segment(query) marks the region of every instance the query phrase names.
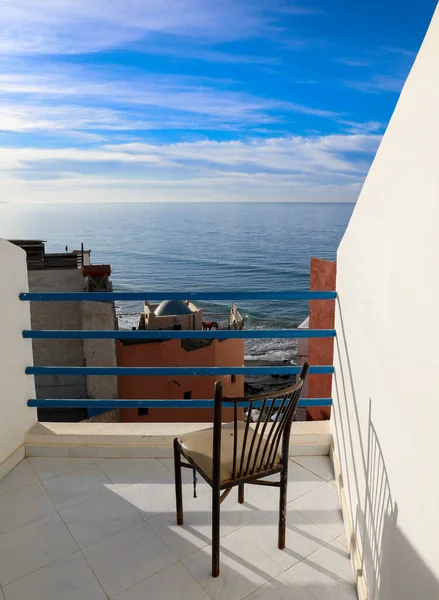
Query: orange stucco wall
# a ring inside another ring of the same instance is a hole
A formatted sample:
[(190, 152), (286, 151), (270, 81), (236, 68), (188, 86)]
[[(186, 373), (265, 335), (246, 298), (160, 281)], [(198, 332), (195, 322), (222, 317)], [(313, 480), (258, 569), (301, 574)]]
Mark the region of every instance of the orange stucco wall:
[[(244, 340), (237, 339), (220, 341), (216, 340), (204, 348), (188, 351), (182, 347), (180, 339), (161, 342), (126, 344), (117, 342), (118, 366), (177, 366), (181, 367), (244, 366)], [(235, 382), (231, 382), (231, 376), (215, 377), (202, 376), (184, 377), (147, 377), (128, 376), (119, 378), (119, 391), (121, 399), (184, 399), (184, 392), (191, 392), (192, 399), (213, 399), (214, 382), (219, 379), (224, 385), (224, 395), (244, 396), (244, 376), (237, 376)], [(150, 409), (148, 416), (138, 416), (138, 409), (121, 409), (121, 420), (125, 422), (212, 422), (213, 409), (186, 409)], [(233, 409), (224, 409), (224, 421), (233, 419)]]
[[(315, 291), (335, 291), (336, 279), (336, 263), (331, 261), (316, 258), (312, 258), (310, 270), (310, 290)], [(310, 302), (310, 312), (309, 329), (334, 329), (335, 309), (335, 300), (315, 300)], [(308, 359), (311, 365), (333, 365), (333, 339), (310, 338), (308, 344)], [(308, 398), (331, 398), (332, 375), (310, 375), (308, 379)], [(330, 418), (330, 407), (314, 407), (307, 409), (307, 420), (325, 420)]]

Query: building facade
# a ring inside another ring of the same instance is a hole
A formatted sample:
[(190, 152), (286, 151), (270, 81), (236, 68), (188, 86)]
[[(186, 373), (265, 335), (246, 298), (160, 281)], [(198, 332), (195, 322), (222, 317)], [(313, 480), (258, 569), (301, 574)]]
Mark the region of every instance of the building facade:
[[(184, 339), (158, 340), (122, 340), (117, 343), (118, 366), (153, 367), (177, 366), (182, 367), (210, 367), (233, 366), (239, 367), (244, 365), (244, 340), (238, 339), (217, 340), (213, 339)], [(120, 399), (198, 399), (202, 400), (213, 399), (214, 381), (222, 381), (225, 395), (244, 396), (244, 376), (186, 376), (182, 377), (168, 376), (125, 376), (119, 377), (119, 385)], [(202, 310), (189, 302), (175, 301), (165, 301), (158, 305), (145, 304), (144, 312), (139, 318), (139, 327), (154, 330), (201, 330), (208, 325), (203, 320)], [(211, 408), (159, 408), (143, 409), (125, 408), (120, 410), (121, 421), (130, 422), (143, 421), (158, 422), (211, 422), (213, 414)], [(244, 322), (236, 307), (232, 307), (229, 326), (234, 329), (243, 328)], [(224, 420), (232, 419), (232, 409), (225, 408), (224, 413)]]

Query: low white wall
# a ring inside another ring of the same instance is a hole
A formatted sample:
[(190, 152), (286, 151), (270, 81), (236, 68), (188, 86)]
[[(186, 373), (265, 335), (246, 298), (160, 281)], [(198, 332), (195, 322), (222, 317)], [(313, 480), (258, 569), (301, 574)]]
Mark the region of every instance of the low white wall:
[(439, 321), (438, 317), (439, 287), (439, 14), (437, 10), (367, 178), (352, 218), (337, 255), (337, 289), (339, 297), (336, 312), (335, 375), (333, 385), (334, 404), (332, 421), (336, 456), (341, 466), (343, 491), (358, 548), (359, 566), (364, 574), (370, 600), (437, 600), (439, 596), (439, 459), (437, 448), (439, 402)]
[[(28, 286), (26, 260), (26, 255), (23, 250), (0, 238), (0, 475), (6, 474), (1, 470), (2, 464), (6, 464), (7, 459), (23, 446), (25, 433), (37, 420), (36, 409), (29, 408), (26, 403), (29, 398), (35, 397), (34, 378), (25, 374), (25, 367), (33, 364), (31, 341), (22, 339), (22, 329), (30, 329), (30, 309), (28, 303), (20, 302), (18, 297), (20, 292), (27, 292)], [(12, 462), (7, 461), (13, 468)]]

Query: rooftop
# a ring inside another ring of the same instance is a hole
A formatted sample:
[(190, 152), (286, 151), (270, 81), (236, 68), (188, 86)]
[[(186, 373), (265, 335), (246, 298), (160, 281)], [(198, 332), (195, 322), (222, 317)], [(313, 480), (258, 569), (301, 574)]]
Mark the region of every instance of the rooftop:
[(181, 315), (192, 314), (192, 312), (188, 305), (184, 302), (180, 300), (166, 300), (161, 302), (154, 312), (155, 316), (164, 316)]
[(290, 459), (287, 546), (283, 552), (277, 549), (278, 490), (270, 487), (246, 486), (246, 503), (238, 505), (236, 489), (222, 505), (222, 573), (216, 580), (210, 576), (210, 488), (200, 480), (197, 499), (192, 498), (192, 472), (184, 470), (185, 525), (179, 528), (175, 523), (173, 463), (171, 459), (106, 459), (43, 457), (24, 458), (0, 483), (0, 580), (5, 600), (98, 600), (109, 598), (136, 600), (151, 598), (190, 600), (292, 599), (297, 600), (352, 600), (357, 599), (332, 467), (328, 456), (306, 456)]

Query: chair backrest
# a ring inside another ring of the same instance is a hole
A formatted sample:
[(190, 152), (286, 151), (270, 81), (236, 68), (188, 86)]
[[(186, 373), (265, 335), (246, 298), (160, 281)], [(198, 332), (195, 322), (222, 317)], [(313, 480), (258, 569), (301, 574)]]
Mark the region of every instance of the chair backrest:
[[(234, 408), (234, 436), (232, 480), (238, 479), (272, 469), (275, 464), (279, 446), (282, 441), (282, 457), (288, 456), (288, 446), (291, 427), (294, 415), (297, 408), (301, 392), (307, 377), (309, 369), (309, 364), (305, 362), (295, 385), (267, 394), (239, 397), (231, 397), (223, 396), (221, 382), (215, 383), (214, 425), (213, 446), (213, 480), (220, 470), (221, 457), (222, 408), (224, 403), (232, 403)], [(248, 405), (247, 419), (244, 430), (238, 424), (238, 407), (243, 404)], [(254, 427), (250, 425), (252, 410), (259, 407), (259, 415)]]

